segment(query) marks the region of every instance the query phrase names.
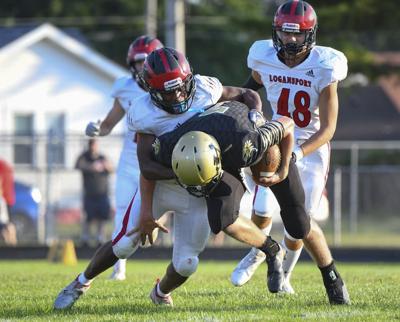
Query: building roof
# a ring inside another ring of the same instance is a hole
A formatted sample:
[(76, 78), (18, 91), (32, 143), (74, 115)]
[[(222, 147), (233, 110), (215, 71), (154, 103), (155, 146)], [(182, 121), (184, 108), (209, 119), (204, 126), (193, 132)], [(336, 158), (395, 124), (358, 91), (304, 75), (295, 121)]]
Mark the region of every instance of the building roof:
[(36, 43), (44, 40), (49, 41), (55, 46), (57, 46), (96, 69), (100, 72), (105, 74), (114, 79), (122, 75), (127, 74), (127, 70), (118, 65), (88, 46), (87, 42), (77, 30), (73, 29), (69, 29), (65, 32), (46, 22), (38, 27), (32, 26), (5, 28), (7, 27), (0, 28), (0, 60), (14, 55), (20, 51), (32, 46)]
[(353, 88), (341, 88), (339, 91), (340, 106), (337, 127), (333, 140), (400, 140), (400, 114), (394, 103), (383, 88), (379, 85), (368, 85), (368, 86)]
[[(40, 26), (36, 24), (32, 24), (28, 25), (8, 27), (3, 27), (5, 26), (0, 27), (0, 48), (1, 48), (12, 42), (16, 40), (22, 36), (32, 31)], [(85, 38), (78, 29), (74, 28), (63, 28), (62, 31), (69, 36), (89, 47), (89, 43), (86, 37)]]

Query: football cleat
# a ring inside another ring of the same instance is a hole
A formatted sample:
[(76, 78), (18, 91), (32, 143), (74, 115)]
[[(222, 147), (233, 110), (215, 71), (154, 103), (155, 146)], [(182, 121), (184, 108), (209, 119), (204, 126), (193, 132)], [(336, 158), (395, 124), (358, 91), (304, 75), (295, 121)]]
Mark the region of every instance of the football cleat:
[(295, 292), (293, 288), (290, 283), (290, 280), (286, 278), (285, 277), (283, 284), (282, 283), (282, 288), (281, 292), (287, 294), (295, 294)]
[(231, 281), (234, 286), (241, 286), (248, 282), (254, 274), (259, 265), (265, 261), (266, 255), (262, 251), (258, 249), (253, 247), (247, 255), (242, 259), (234, 270), (231, 275)]
[(279, 251), (276, 255), (272, 256), (267, 256), (266, 261), (268, 266), (267, 277), (267, 284), (268, 288), (271, 293), (275, 293), (282, 292), (283, 288), (284, 278), (284, 272), (282, 266), (283, 255), (283, 251), (281, 247), (280, 247)]
[(78, 299), (83, 294), (90, 288), (90, 284), (81, 284), (78, 280), (78, 278), (77, 278), (72, 282), (59, 293), (54, 303), (54, 309), (61, 310), (67, 309), (71, 308)]
[(339, 275), (339, 277), (332, 283), (324, 283), (329, 300), (330, 304), (335, 305), (344, 305), (342, 304), (349, 305), (350, 303), (350, 297), (349, 295), (345, 284)]
[(154, 304), (159, 305), (173, 306), (173, 301), (171, 295), (161, 296), (157, 291), (158, 281), (152, 290), (149, 296), (150, 296), (150, 298)]

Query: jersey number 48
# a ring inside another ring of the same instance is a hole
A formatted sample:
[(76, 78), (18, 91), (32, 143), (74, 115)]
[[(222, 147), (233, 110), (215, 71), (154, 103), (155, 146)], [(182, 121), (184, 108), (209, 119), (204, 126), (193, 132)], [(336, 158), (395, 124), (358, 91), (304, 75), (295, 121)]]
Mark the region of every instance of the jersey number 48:
[(309, 111), (310, 105), (310, 97), (308, 93), (304, 91), (299, 91), (295, 93), (294, 100), (294, 106), (295, 108), (291, 116), (289, 109), (289, 98), (290, 88), (283, 88), (277, 103), (277, 113), (284, 116), (291, 117), (294, 121), (297, 126), (302, 128), (307, 126), (310, 122), (311, 118), (311, 112)]

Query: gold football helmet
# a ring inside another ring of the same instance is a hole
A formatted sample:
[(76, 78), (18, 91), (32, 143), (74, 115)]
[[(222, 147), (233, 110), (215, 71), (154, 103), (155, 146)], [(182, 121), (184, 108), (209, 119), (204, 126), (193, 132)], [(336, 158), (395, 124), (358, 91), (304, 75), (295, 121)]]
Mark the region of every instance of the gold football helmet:
[(221, 154), (219, 145), (215, 138), (201, 131), (192, 131), (183, 135), (174, 147), (172, 155), (172, 168), (177, 178), (178, 182), (192, 194), (200, 197), (208, 195), (219, 181), (223, 173), (221, 163)]

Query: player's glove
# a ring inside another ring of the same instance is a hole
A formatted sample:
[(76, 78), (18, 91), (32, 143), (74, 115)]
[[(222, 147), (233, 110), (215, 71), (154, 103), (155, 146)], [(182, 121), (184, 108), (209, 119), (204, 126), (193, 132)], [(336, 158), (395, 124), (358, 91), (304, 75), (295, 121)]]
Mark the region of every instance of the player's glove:
[(265, 124), (266, 121), (264, 117), (260, 112), (255, 109), (251, 109), (248, 114), (248, 117), (250, 121), (258, 127), (264, 124)]
[(85, 132), (87, 136), (92, 137), (99, 136), (100, 132), (100, 124), (101, 124), (100, 120), (96, 122), (89, 122), (87, 125)]

